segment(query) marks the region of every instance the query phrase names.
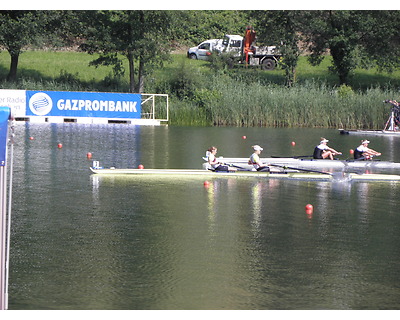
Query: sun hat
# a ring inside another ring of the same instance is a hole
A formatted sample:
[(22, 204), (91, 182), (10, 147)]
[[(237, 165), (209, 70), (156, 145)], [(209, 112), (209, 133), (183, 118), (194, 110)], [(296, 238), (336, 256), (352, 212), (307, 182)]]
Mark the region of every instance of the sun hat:
[(264, 149), (258, 145), (254, 145), (253, 148), (253, 149), (257, 151), (261, 151)]

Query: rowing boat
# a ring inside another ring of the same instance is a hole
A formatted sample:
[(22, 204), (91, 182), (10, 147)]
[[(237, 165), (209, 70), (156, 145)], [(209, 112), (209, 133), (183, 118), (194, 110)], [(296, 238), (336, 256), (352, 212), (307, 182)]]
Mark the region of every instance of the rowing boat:
[[(331, 169), (400, 169), (400, 163), (397, 163), (389, 161), (367, 160), (363, 161), (353, 160), (308, 159), (300, 158), (272, 158), (261, 158), (261, 162), (268, 164), (275, 164), (281, 166), (291, 166), (304, 169), (310, 168)], [(223, 163), (231, 164), (244, 168), (242, 169), (250, 170), (253, 166), (248, 164), (248, 158), (227, 158), (219, 157), (217, 160)], [(203, 167), (207, 167), (207, 163), (204, 163)]]
[(400, 135), (399, 123), (400, 111), (400, 107), (398, 103), (394, 101), (386, 100), (385, 99), (384, 103), (391, 103), (392, 107), (390, 115), (383, 129), (381, 130), (351, 130), (339, 129), (340, 134), (358, 134), (377, 135), (396, 136)]
[(364, 135), (376, 135), (395, 136), (400, 136), (400, 131), (390, 130), (351, 130), (339, 129), (339, 133), (343, 135), (355, 134)]
[(306, 172), (283, 172), (279, 173), (250, 171), (232, 171), (228, 172), (224, 171), (215, 171), (199, 169), (132, 169), (128, 168), (124, 169), (110, 168), (100, 168), (90, 167), (91, 172), (94, 174), (111, 176), (126, 175), (167, 177), (182, 176), (216, 178), (225, 177), (248, 178), (263, 178), (274, 179), (297, 180), (306, 180), (329, 181), (335, 180), (352, 181), (400, 181), (400, 175), (380, 174), (372, 174), (340, 173), (340, 175), (328, 173)]

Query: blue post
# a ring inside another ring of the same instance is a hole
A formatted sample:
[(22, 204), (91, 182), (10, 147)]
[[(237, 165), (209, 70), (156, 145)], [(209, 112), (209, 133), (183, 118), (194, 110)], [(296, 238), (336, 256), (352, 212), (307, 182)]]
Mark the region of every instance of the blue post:
[(1, 270), (0, 279), (0, 310), (4, 310), (7, 309), (7, 291), (7, 274), (8, 276), (7, 267), (7, 246), (9, 246), (6, 235), (7, 235), (7, 193), (6, 189), (7, 183), (7, 169), (6, 165), (8, 137), (9, 123), (8, 123), (11, 116), (11, 112), (9, 107), (0, 107), (0, 272)]

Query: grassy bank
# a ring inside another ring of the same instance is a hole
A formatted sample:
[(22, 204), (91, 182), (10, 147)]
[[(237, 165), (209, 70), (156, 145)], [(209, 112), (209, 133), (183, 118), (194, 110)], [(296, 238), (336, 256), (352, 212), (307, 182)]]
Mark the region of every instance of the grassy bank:
[[(400, 71), (391, 74), (379, 73), (375, 70), (356, 70), (349, 87), (337, 87), (337, 78), (327, 71), (330, 64), (329, 57), (318, 67), (309, 66), (304, 56), (300, 59), (296, 74), (297, 84), (292, 88), (285, 88), (283, 71), (278, 69), (270, 72), (264, 72), (256, 69), (212, 70), (208, 62), (188, 60), (184, 55), (173, 55), (172, 60), (162, 68), (154, 71), (147, 79), (145, 92), (150, 93), (166, 93), (170, 95), (170, 125), (220, 125), (243, 126), (294, 127), (368, 128), (373, 129), (382, 128), (389, 114), (390, 106), (381, 102), (386, 99), (399, 99)], [(20, 80), (15, 85), (0, 80), (0, 88), (15, 89), (76, 91), (128, 92), (128, 76), (118, 79), (114, 78), (110, 67), (95, 68), (87, 66), (94, 57), (84, 53), (31, 51), (21, 54), (18, 75)], [(0, 79), (5, 79), (9, 66), (9, 54), (3, 51), (0, 55)]]

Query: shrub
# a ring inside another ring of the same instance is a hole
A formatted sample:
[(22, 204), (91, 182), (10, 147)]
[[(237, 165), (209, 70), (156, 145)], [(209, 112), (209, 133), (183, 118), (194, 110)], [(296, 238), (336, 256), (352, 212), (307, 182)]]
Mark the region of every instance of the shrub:
[(345, 84), (343, 84), (338, 88), (337, 93), (340, 98), (346, 98), (354, 95), (354, 93), (353, 89), (349, 86)]

